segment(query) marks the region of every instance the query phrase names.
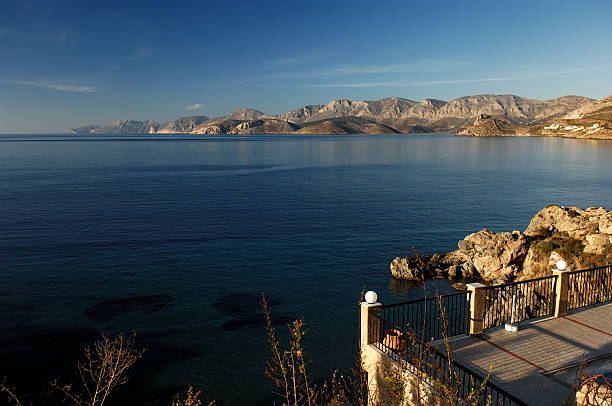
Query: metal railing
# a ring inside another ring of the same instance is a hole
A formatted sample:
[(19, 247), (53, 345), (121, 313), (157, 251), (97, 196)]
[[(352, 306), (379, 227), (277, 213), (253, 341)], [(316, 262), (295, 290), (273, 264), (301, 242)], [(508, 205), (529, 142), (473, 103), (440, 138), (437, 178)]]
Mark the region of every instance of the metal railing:
[(395, 304), (381, 306), (381, 317), (397, 326), (401, 326), (403, 330), (410, 331), (422, 340), (426, 341), (442, 339), (445, 332), (449, 337), (468, 333), (469, 327), (470, 292), (464, 291), (427, 298), (403, 302)]
[[(496, 385), (486, 376), (460, 364), (443, 352), (431, 345), (425, 343), (403, 329), (385, 319), (372, 311), (369, 316), (368, 335), (368, 341), (407, 370), (413, 373), (416, 377), (430, 386), (434, 396), (444, 396), (448, 393), (461, 399), (466, 399), (472, 395), (470, 404), (505, 406), (527, 406), (527, 404)], [(443, 388), (450, 389), (449, 393)]]
[(484, 329), (502, 325), (508, 322), (517, 322), (534, 318), (554, 315), (555, 299), (555, 290), (557, 275), (500, 285), (492, 286), (486, 288), (484, 308), (485, 310), (483, 324)]
[(570, 310), (605, 302), (612, 301), (612, 264), (607, 266), (597, 267), (584, 270), (569, 272), (568, 281), (567, 309)]

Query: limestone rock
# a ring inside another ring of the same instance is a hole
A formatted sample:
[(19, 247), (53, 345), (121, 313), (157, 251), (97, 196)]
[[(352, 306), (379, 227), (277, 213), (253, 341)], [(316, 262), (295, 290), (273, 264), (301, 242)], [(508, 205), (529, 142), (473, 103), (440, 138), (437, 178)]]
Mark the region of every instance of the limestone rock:
[(524, 235), (518, 232), (514, 233), (504, 232), (496, 234), (486, 229), (484, 229), (476, 233), (468, 235), (466, 238), (458, 243), (459, 250), (463, 251), (465, 256), (472, 258), (473, 265), (480, 277), (487, 281), (491, 281), (499, 279), (506, 275), (515, 274), (518, 270), (528, 250), (528, 243)]
[(570, 236), (577, 238), (583, 238), (587, 235), (599, 230), (599, 221), (603, 216), (604, 229), (607, 224), (609, 213), (604, 207), (582, 210), (576, 207), (566, 207), (555, 205), (548, 205), (537, 213), (525, 230), (525, 234), (529, 236), (534, 236), (541, 235), (542, 230), (548, 230), (552, 232), (559, 232), (566, 233)]
[(423, 277), (447, 277), (451, 279), (478, 278), (487, 283), (500, 284), (515, 280), (524, 280), (550, 275), (557, 262), (562, 259), (576, 269), (606, 264), (612, 261), (612, 212), (603, 207), (582, 209), (575, 207), (568, 208), (556, 205), (549, 205), (535, 214), (524, 234), (519, 231), (497, 233), (484, 229), (467, 236), (458, 243), (458, 249), (445, 254), (419, 257), (398, 257), (391, 264), (392, 275), (397, 278), (414, 280)]
[(426, 276), (426, 268), (422, 260), (417, 257), (397, 257), (390, 263), (390, 269), (393, 277), (397, 279), (410, 280), (420, 280)]
[(598, 254), (602, 254), (612, 243), (612, 234), (590, 234), (586, 236), (586, 242), (584, 252)]

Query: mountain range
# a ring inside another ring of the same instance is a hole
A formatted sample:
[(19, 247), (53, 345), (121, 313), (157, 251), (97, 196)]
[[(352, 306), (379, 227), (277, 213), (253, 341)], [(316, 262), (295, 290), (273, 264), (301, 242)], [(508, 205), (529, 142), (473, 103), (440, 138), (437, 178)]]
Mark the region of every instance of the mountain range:
[(475, 119), (484, 115), (507, 122), (515, 126), (535, 126), (566, 115), (593, 102), (593, 99), (577, 96), (565, 96), (549, 100), (535, 100), (512, 95), (477, 95), (463, 97), (449, 101), (426, 99), (420, 102), (396, 97), (389, 97), (374, 101), (334, 100), (325, 105), (307, 105), (280, 115), (274, 115), (251, 109), (242, 109), (222, 117), (211, 118), (204, 116), (182, 117), (164, 124), (152, 121), (118, 120), (108, 125), (91, 125), (65, 130), (70, 134), (265, 134), (360, 134), (448, 132), (457, 133), (470, 127)]

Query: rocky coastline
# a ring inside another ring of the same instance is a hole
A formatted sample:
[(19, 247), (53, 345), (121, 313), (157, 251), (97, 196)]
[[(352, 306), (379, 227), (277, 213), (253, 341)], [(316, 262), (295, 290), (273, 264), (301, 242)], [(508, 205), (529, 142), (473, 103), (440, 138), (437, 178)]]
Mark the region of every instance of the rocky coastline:
[(612, 139), (612, 95), (602, 99), (593, 101), (561, 117), (553, 118), (541, 123), (529, 126), (515, 124), (502, 117), (494, 117), (488, 114), (482, 114), (475, 120), (473, 124), (458, 132), (456, 135), (485, 137), (498, 136), (529, 136), (575, 138), (590, 139)]
[(548, 205), (537, 213), (523, 232), (519, 231), (494, 233), (486, 228), (467, 236), (458, 242), (458, 249), (444, 254), (422, 255), (397, 257), (390, 263), (390, 270), (393, 278), (404, 280), (418, 280), (430, 278), (448, 278), (454, 280), (477, 280), (489, 284), (499, 284), (551, 275), (553, 265), (561, 258), (568, 263), (571, 269), (582, 269), (612, 263), (612, 212), (603, 207), (582, 209), (575, 207), (566, 207), (555, 205)]

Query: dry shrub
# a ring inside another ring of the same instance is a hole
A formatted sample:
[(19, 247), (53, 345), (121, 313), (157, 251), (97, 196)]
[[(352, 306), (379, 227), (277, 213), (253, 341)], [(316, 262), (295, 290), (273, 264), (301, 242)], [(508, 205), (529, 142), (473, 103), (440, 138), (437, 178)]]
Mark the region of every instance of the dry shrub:
[(79, 377), (78, 389), (71, 384), (60, 384), (57, 379), (51, 383), (52, 388), (62, 393), (66, 400), (77, 406), (102, 406), (114, 388), (127, 382), (129, 378), (127, 371), (137, 360), (141, 358), (144, 351), (136, 349), (134, 345), (134, 334), (128, 337), (121, 333), (114, 338), (110, 338), (104, 335), (94, 344), (93, 348), (88, 347), (84, 350), (85, 360), (77, 362), (77, 370)]
[[(201, 406), (202, 402), (199, 398), (201, 391), (194, 392), (193, 387), (190, 385), (186, 392), (185, 399), (181, 399), (179, 395), (176, 396), (171, 405), (172, 406)], [(215, 406), (215, 401), (213, 401), (208, 404), (208, 406)]]
[(602, 374), (589, 375), (586, 371), (586, 363), (583, 359), (576, 372), (572, 389), (569, 396), (563, 404), (563, 406), (608, 406), (612, 405), (612, 380), (606, 377)]

